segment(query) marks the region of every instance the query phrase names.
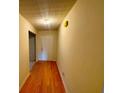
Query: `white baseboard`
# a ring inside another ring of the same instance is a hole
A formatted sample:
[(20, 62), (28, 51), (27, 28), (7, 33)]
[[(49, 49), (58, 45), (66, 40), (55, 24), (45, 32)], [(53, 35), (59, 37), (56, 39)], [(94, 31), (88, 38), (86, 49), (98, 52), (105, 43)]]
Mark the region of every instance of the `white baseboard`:
[(64, 80), (64, 78), (61, 71), (59, 65), (58, 67), (58, 63), (57, 65), (58, 69), (63, 83), (65, 90), (66, 93), (69, 93), (67, 86)]
[(21, 89), (27, 79), (30, 75), (30, 73), (28, 73), (28, 74), (25, 78), (22, 83), (19, 87), (19, 91)]
[(36, 62), (41, 61), (45, 62), (49, 61), (56, 62), (56, 60), (39, 60)]

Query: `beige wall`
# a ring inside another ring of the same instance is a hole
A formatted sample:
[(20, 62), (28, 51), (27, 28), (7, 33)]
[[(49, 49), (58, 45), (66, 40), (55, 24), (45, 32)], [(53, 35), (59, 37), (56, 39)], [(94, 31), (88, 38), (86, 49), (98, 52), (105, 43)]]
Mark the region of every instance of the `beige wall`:
[[(48, 59), (46, 60), (56, 61), (57, 59), (57, 45), (58, 35), (58, 31), (38, 31), (37, 35), (36, 46), (37, 47), (36, 50), (37, 48), (37, 60), (40, 60), (41, 58), (41, 55), (42, 51), (46, 52), (44, 53), (47, 54)], [(39, 57), (40, 55), (40, 58), (38, 58)]]
[(63, 73), (64, 73), (63, 78), (68, 91), (67, 93), (100, 93), (102, 92), (104, 76), (104, 12), (104, 1), (102, 0), (77, 0), (76, 4), (74, 6), (64, 19), (70, 20), (69, 21), (69, 26), (66, 28), (65, 29), (63, 22), (61, 25), (59, 31), (59, 42), (58, 55), (58, 59), (57, 63), (62, 74)]
[(36, 31), (32, 25), (21, 15), (19, 15), (19, 85), (20, 87), (23, 83), (25, 79), (29, 73), (29, 41), (28, 32), (29, 30), (33, 32), (34, 33), (36, 33)]

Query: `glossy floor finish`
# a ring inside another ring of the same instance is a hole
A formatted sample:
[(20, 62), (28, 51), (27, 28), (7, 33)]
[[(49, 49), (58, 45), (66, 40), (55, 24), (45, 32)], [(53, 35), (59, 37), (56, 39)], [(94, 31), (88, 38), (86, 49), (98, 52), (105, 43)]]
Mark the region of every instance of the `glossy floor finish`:
[(33, 67), (30, 75), (23, 86), (20, 91), (20, 93), (65, 93), (65, 91), (60, 75), (57, 67), (56, 62), (42, 62), (38, 61), (40, 62), (36, 62)]

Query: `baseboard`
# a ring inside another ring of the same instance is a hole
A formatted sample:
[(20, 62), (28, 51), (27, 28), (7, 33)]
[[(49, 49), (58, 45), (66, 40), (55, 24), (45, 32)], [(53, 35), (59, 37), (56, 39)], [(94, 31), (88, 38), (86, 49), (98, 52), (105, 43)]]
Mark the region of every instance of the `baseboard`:
[(30, 73), (28, 73), (28, 74), (25, 78), (21, 85), (19, 86), (19, 90), (21, 90), (22, 86), (23, 86), (27, 79), (30, 75)]
[(66, 93), (69, 93), (67, 86), (64, 80), (64, 76), (63, 78), (62, 73), (58, 65), (57, 63), (57, 65), (58, 69), (63, 83), (65, 90)]
[(56, 62), (56, 60), (39, 60), (36, 62), (41, 62), (39, 61), (44, 62)]

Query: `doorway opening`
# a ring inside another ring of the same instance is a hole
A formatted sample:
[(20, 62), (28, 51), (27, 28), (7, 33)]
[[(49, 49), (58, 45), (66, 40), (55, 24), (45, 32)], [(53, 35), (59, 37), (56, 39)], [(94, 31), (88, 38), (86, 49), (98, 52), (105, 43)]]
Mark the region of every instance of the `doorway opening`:
[(29, 66), (31, 72), (32, 67), (36, 61), (36, 35), (30, 31), (29, 31), (28, 35), (29, 33)]

